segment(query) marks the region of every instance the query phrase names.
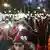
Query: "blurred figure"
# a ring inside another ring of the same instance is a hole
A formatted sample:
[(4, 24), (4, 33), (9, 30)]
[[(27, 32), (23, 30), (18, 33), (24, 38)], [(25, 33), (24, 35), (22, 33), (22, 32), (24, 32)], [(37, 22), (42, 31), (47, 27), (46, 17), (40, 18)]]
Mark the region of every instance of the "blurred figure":
[(15, 41), (13, 45), (12, 44), (12, 48), (11, 46), (8, 50), (24, 50), (24, 44), (23, 43), (19, 41)]
[(7, 40), (7, 36), (5, 32), (4, 33), (3, 29), (0, 28), (0, 40)]
[(17, 50), (24, 50), (24, 46), (21, 42), (17, 42), (17, 44), (15, 41), (14, 45), (14, 49)]
[(31, 42), (25, 41), (27, 42), (23, 41), (15, 41), (13, 44), (8, 50), (35, 50), (34, 46)]

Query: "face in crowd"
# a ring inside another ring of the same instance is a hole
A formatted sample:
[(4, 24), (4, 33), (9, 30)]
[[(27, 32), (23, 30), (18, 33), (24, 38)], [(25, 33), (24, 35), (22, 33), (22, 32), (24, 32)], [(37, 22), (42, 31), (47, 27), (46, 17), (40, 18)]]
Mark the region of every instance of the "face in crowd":
[(24, 50), (24, 46), (21, 42), (17, 42), (17, 44), (15, 41), (14, 45), (14, 49), (17, 50)]

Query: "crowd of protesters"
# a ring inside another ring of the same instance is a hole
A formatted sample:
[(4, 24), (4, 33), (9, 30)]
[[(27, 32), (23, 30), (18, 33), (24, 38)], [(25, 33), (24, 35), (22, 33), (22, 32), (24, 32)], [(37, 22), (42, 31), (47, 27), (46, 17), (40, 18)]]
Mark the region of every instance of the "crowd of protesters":
[[(36, 50), (47, 50), (47, 36), (46, 35), (48, 30), (47, 30), (47, 27), (48, 27), (48, 17), (45, 14), (40, 16), (40, 17), (39, 16), (34, 16), (34, 17), (28, 16), (28, 18), (24, 18), (24, 20), (22, 22), (20, 22), (14, 26), (13, 26), (13, 28), (10, 28), (10, 30), (8, 30), (8, 36), (6, 35), (6, 32), (2, 28), (0, 28), (0, 50), (35, 50), (36, 49)], [(28, 42), (29, 44), (27, 44), (27, 42), (29, 38), (32, 38), (33, 42), (35, 37), (36, 37), (36, 40), (37, 40), (37, 44), (35, 44), (31, 42), (33, 44), (33, 47), (30, 46), (30, 43)], [(24, 39), (21, 39), (21, 36), (26, 36), (27, 38)], [(32, 34), (35, 36), (33, 39), (31, 36)], [(40, 45), (44, 46), (44, 49), (40, 49), (43, 48), (43, 47), (41, 47)], [(37, 40), (37, 38), (39, 38), (39, 41)], [(23, 19), (20, 19), (19, 21)], [(20, 25), (20, 28), (19, 25)], [(23, 25), (21, 26), (21, 25)], [(21, 27), (23, 27), (21, 28)], [(44, 43), (46, 43), (44, 44)], [(46, 46), (45, 45), (46, 44)], [(21, 30), (22, 29), (22, 30)]]

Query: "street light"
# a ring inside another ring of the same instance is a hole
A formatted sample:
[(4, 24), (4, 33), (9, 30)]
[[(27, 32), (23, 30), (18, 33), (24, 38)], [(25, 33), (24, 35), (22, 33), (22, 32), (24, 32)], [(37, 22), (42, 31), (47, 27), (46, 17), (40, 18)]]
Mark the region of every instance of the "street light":
[(37, 8), (38, 9), (40, 9), (39, 5)]
[(4, 3), (3, 6), (6, 7), (11, 7), (10, 4), (6, 3)]

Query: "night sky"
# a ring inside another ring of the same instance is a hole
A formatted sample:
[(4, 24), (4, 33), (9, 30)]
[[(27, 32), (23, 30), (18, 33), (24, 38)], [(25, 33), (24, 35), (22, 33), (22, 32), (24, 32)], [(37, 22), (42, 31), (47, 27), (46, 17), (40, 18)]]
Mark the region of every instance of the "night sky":
[(21, 0), (9, 0), (9, 2), (12, 6), (14, 8), (21, 8), (23, 4), (22, 5), (23, 1)]

